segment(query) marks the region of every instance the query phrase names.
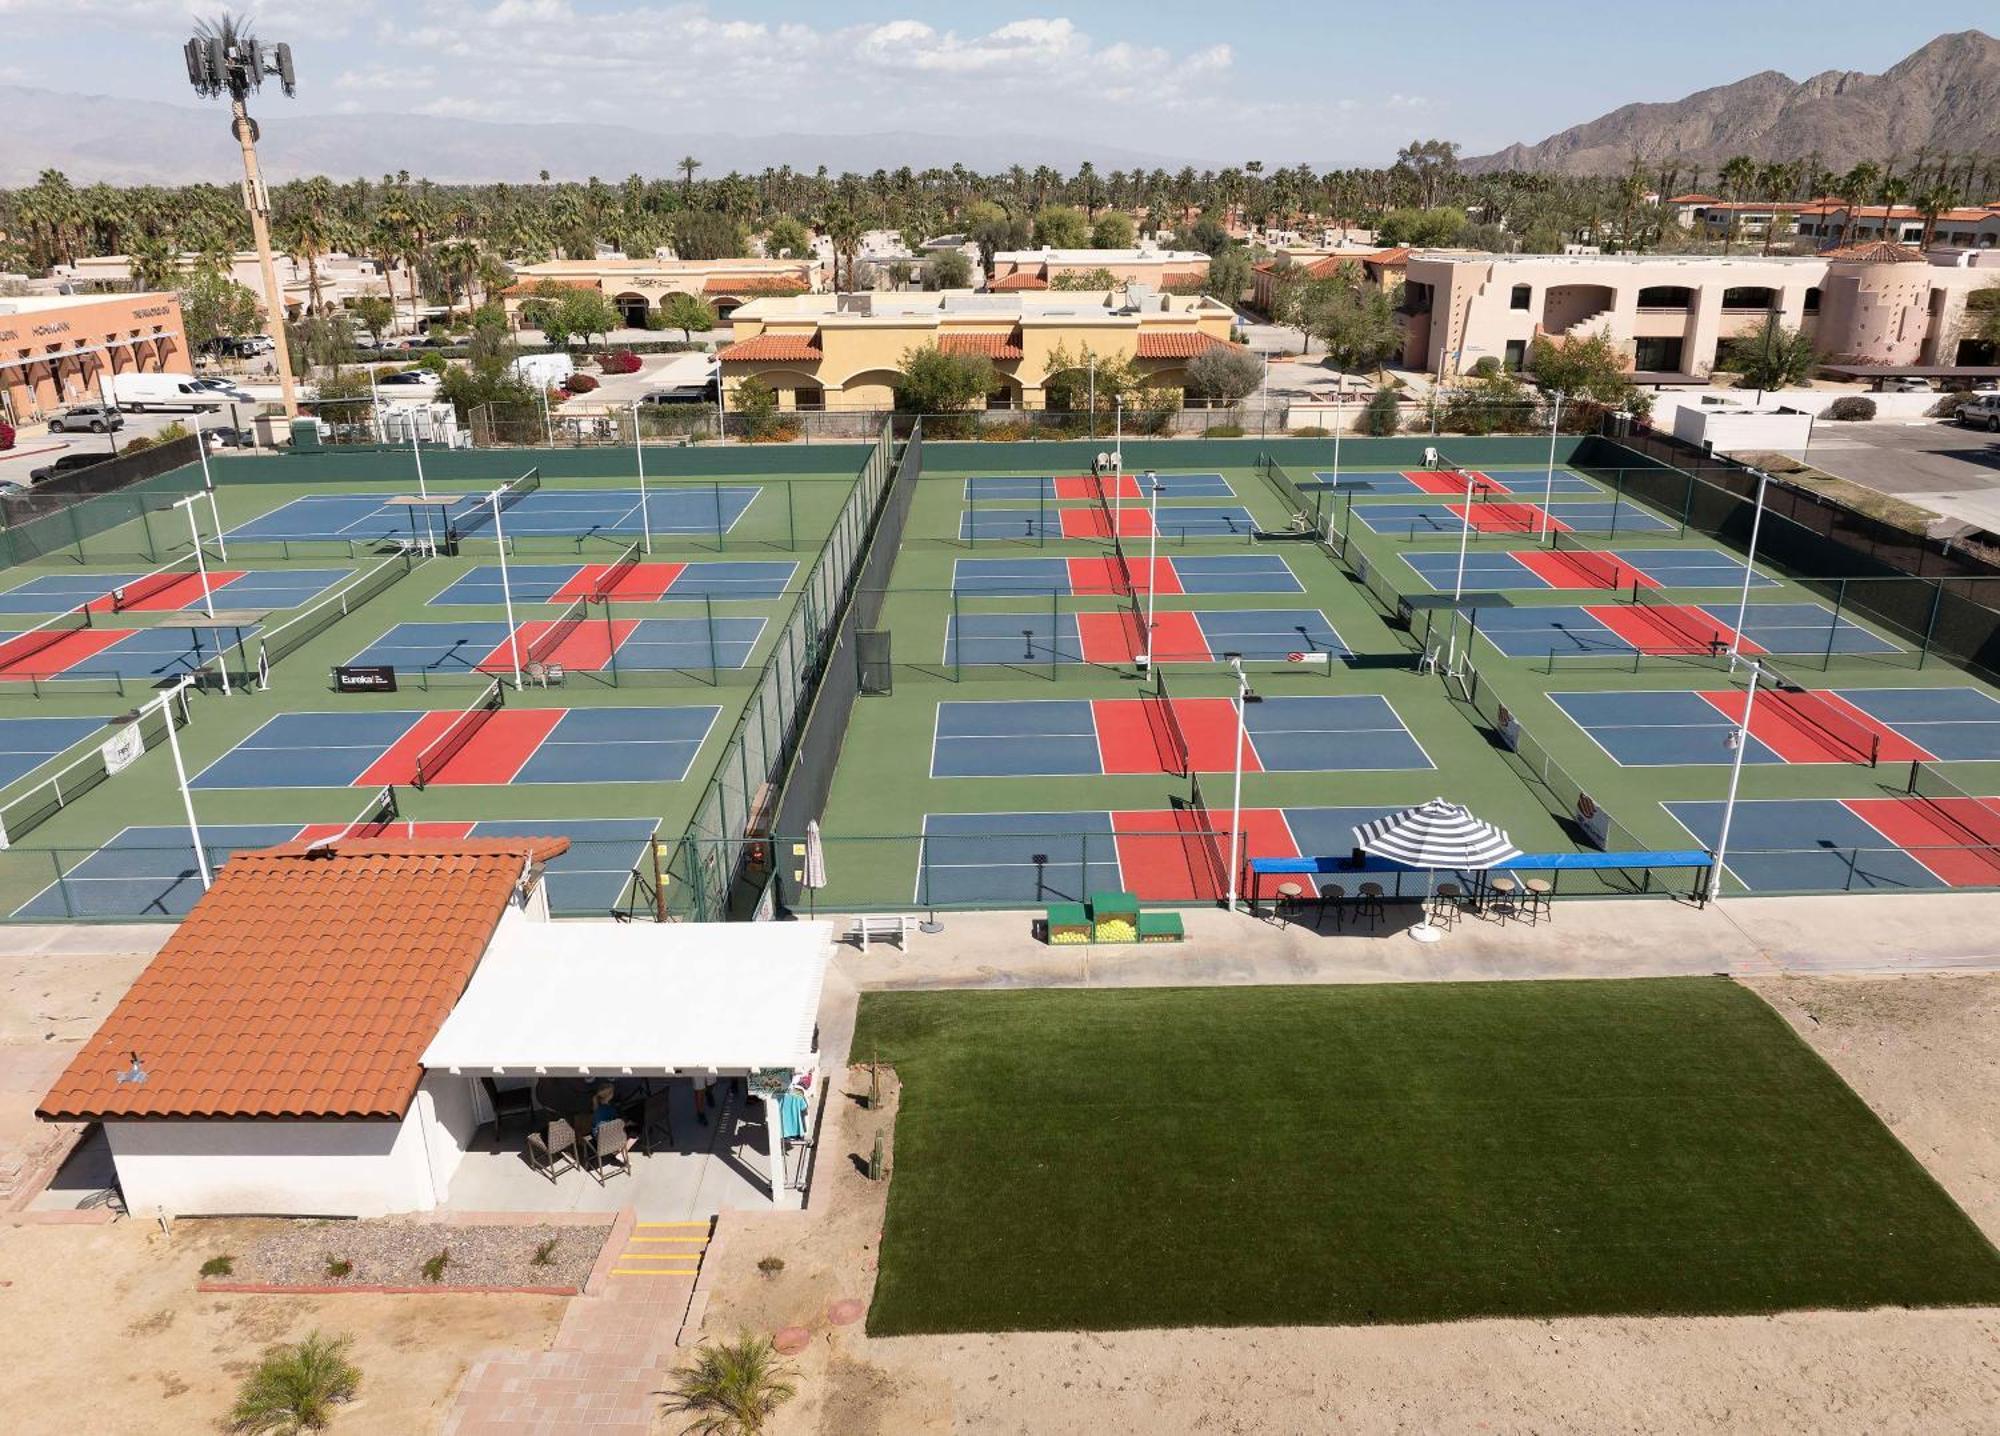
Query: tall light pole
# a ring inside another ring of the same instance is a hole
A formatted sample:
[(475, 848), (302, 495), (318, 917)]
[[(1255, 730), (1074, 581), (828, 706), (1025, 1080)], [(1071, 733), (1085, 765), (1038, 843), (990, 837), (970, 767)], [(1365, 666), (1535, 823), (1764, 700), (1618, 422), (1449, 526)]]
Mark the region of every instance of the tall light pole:
[(491, 492), (487, 497), (493, 518), (503, 595), (503, 601), (514, 685), (518, 693), (522, 688), (522, 676), (520, 647), (512, 600), (510, 579), (507, 561), (507, 547), (501, 515), (500, 498), (505, 486)]
[(640, 514), (642, 521), (642, 551), (649, 556), (652, 552), (649, 512), (643, 456), (643, 447), (640, 429), (640, 400), (635, 400), (631, 406), (634, 426), (634, 442), (640, 502)]
[(1154, 471), (1149, 469), (1145, 473), (1149, 496), (1149, 547), (1147, 567), (1147, 598), (1145, 648), (1145, 666), (1149, 672), (1152, 667), (1155, 623), (1155, 605), (1157, 590), (1157, 544), (1158, 540), (1157, 509), (1161, 486)]
[(1726, 741), (1733, 752), (1732, 770), (1707, 893), (1709, 900), (1719, 900), (1723, 884), (1728, 844), (1739, 787), (1744, 755), (1750, 740), (1750, 726), (1754, 704), (1762, 674), (1761, 664), (1754, 658), (1750, 662), (1750, 679), (1741, 721), (1729, 734)]
[(247, 21), (225, 14), (197, 24), (195, 35), (183, 46), (188, 76), (197, 93), (207, 97), (229, 95), (232, 113), (232, 132), (240, 145), (244, 171), (243, 192), (260, 266), (283, 403), (288, 419), (298, 418), (298, 400), (289, 358), (283, 294), (278, 282), (269, 231), (269, 197), (260, 173), (255, 146), (260, 130), (247, 111), (247, 94), (260, 88), (267, 75), (277, 77), (287, 98), (295, 96), (295, 76), (289, 44), (275, 44), (267, 50), (250, 31)]
[(1554, 397), (1550, 423), (1549, 444), (1545, 482), (1545, 497), (1539, 524), (1541, 538), (1548, 538), (1551, 519), (1550, 510), (1553, 498), (1553, 477), (1563, 391), (1557, 390)]
[(1242, 802), (1243, 756), (1246, 740), (1246, 706), (1250, 693), (1250, 685), (1243, 671), (1241, 656), (1231, 655), (1229, 661), (1237, 682), (1237, 691), (1234, 704), (1236, 721), (1234, 764), (1234, 783), (1227, 883), (1227, 911), (1235, 911), (1238, 898), (1238, 876)]
[(1766, 491), (1769, 475), (1759, 469), (1752, 527), (1744, 565), (1745, 569), (1739, 599), (1739, 605), (1730, 646), (1732, 660), (1740, 654), (1743, 628), (1746, 621), (1749, 595), (1753, 577)]

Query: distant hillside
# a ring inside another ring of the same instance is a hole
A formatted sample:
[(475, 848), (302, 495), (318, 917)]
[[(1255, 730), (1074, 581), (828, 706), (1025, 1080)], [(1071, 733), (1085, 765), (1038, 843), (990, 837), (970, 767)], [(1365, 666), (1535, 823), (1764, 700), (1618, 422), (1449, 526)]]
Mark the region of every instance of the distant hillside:
[[(267, 96), (252, 107), (268, 135), (259, 153), (266, 175), (275, 181), (322, 173), (338, 180), (407, 171), (440, 183), (532, 182), (544, 168), (555, 178), (670, 176), (684, 153), (702, 159), (704, 178), (786, 164), (809, 174), (821, 163), (834, 172), (963, 164), (983, 172), (1046, 164), (1068, 172), (1087, 159), (1102, 169), (1179, 168), (1183, 160), (1077, 139), (1049, 138), (999, 130), (986, 134), (946, 135), (899, 131), (864, 134), (653, 133), (631, 127), (557, 122), (506, 124), (409, 114), (300, 115), (289, 102)], [(182, 105), (0, 85), (0, 188), (30, 184), (45, 167), (63, 170), (73, 183), (168, 184), (240, 180), (240, 162), (224, 106)]]
[(1773, 70), (1669, 103), (1629, 105), (1531, 145), (1519, 145), (1461, 162), (1464, 169), (1477, 173), (1512, 169), (1584, 175), (1623, 173), (1635, 154), (1650, 165), (1674, 157), (1712, 171), (1739, 153), (1764, 162), (1788, 161), (1816, 153), (1829, 168), (1840, 170), (1862, 160), (1884, 161), (1920, 152), (1962, 154), (2000, 150), (2000, 40), (1971, 29), (1936, 38), (1881, 75), (1830, 70), (1799, 83)]

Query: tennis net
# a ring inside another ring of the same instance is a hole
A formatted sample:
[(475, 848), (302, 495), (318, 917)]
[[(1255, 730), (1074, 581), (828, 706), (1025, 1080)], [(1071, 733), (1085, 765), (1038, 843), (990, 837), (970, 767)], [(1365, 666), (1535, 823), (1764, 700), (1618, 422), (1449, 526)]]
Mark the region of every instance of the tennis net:
[(1212, 813), (1207, 804), (1197, 774), (1190, 773), (1189, 811), (1196, 826), (1190, 836), (1194, 838), (1218, 897), (1226, 893), (1228, 884), (1228, 859), (1222, 835), (1216, 829)]
[(413, 571), (417, 559), (406, 549), (386, 559), (291, 618), (264, 633), (259, 642), (259, 673), (321, 634), (362, 605), (375, 598)]
[(1574, 535), (1561, 529), (1555, 529), (1552, 534), (1552, 550), (1562, 555), (1571, 568), (1589, 579), (1598, 587), (1614, 590), (1624, 588), (1630, 575), (1617, 560), (1602, 551), (1588, 548)]
[(1689, 652), (1710, 653), (1729, 645), (1719, 624), (1704, 631), (1690, 615), (1690, 610), (1684, 605), (1671, 603), (1657, 596), (1655, 591), (1635, 586), (1632, 600), (1634, 605), (1646, 609), (1652, 622), (1683, 640)]
[[(461, 534), (483, 528), (492, 522), (496, 505), (488, 496), (472, 496), (473, 501), (461, 509), (453, 521), (453, 529)], [(538, 465), (497, 491), (497, 510), (505, 512), (539, 489), (542, 481)]]
[(0, 641), (0, 671), (21, 675), (28, 672), (20, 667), (26, 661), (62, 642), (72, 634), (93, 626), (87, 603), (67, 611), (29, 629)]
[(1153, 693), (1143, 697), (1149, 716), (1165, 742), (1157, 745), (1170, 755), (1176, 765), (1173, 771), (1182, 776), (1192, 776), (1194, 770), (1191, 749), (1168, 690), (1164, 671), (1156, 666), (1154, 673), (1155, 685)]
[(413, 786), (420, 790), (435, 782), (445, 768), (504, 706), (504, 688), (496, 678), (475, 702), (454, 719), (441, 735), (418, 754), (414, 763)]
[(574, 601), (523, 649), (523, 663), (545, 663), (555, 656), (570, 637), (588, 619), (593, 597), (585, 596)]
[(1818, 737), (1823, 736), (1854, 755), (1854, 760), (1872, 767), (1878, 766), (1881, 736), (1850, 714), (1840, 709), (1822, 694), (1805, 688), (1766, 665), (1776, 682), (1772, 707), (1780, 716)]
[(185, 557), (109, 591), (110, 605), (114, 612), (123, 612), (179, 585), (198, 574), (199, 563), (195, 555), (191, 552)]
[(594, 595), (601, 600), (608, 600), (627, 576), (640, 563), (641, 543), (635, 542), (614, 562), (601, 573), (595, 586)]
[(1994, 808), (1991, 798), (1976, 798), (1926, 762), (1911, 762), (1910, 767), (1910, 796), (1920, 799), (1938, 826), (1961, 836), (1968, 848), (1979, 848), (1994, 866), (2000, 866), (2000, 846), (1996, 846), (1996, 838), (2000, 838), (2000, 808)]

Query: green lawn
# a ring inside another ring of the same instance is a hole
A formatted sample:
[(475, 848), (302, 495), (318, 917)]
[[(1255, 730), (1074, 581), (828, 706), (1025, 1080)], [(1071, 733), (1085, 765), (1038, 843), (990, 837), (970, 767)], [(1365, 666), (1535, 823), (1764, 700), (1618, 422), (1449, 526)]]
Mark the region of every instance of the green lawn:
[(869, 1327), (875, 1333), (1424, 1321), (1494, 1315), (1750, 1313), (1795, 1308), (2000, 1303), (2000, 1255), (1850, 1089), (1754, 995), (1722, 979), (1546, 983), (866, 995), (853, 1053), (895, 1063), (904, 1085), (881, 1266)]

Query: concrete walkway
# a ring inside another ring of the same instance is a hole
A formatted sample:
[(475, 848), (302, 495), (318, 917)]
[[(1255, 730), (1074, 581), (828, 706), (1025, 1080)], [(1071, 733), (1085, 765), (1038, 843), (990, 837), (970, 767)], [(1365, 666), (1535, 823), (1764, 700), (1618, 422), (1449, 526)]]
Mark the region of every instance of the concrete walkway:
[(1310, 921), (1285, 924), (1214, 909), (1184, 910), (1188, 941), (1174, 945), (1049, 947), (1030, 938), (1031, 913), (946, 913), (943, 933), (915, 936), (907, 954), (878, 943), (866, 954), (842, 947), (835, 968), (859, 989), (1174, 986), (1640, 977), (1726, 973), (1750, 976), (1783, 972), (1885, 974), (1947, 970), (2000, 970), (2000, 892), (1732, 899), (1703, 908), (1664, 900), (1560, 901), (1539, 925), (1464, 917), (1441, 942), (1418, 944), (1404, 931), (1415, 918), (1415, 905), (1390, 906), (1388, 920), (1373, 930), (1317, 931)]

